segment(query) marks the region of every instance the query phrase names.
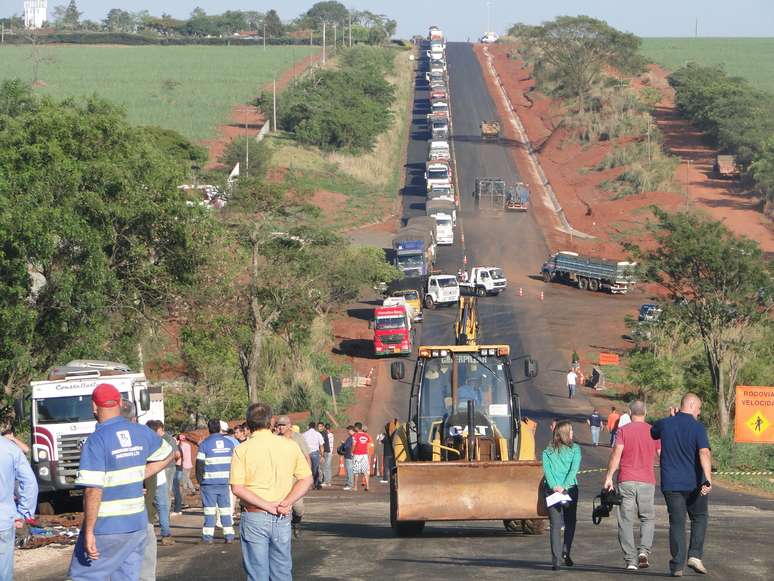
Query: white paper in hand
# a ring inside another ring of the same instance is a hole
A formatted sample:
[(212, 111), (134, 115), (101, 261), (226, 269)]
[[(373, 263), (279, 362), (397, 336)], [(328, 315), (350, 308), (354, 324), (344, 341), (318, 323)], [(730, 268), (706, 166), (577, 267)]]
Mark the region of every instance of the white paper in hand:
[(554, 492), (554, 493), (546, 497), (546, 503), (548, 507), (564, 502), (572, 502), (572, 498), (566, 493)]

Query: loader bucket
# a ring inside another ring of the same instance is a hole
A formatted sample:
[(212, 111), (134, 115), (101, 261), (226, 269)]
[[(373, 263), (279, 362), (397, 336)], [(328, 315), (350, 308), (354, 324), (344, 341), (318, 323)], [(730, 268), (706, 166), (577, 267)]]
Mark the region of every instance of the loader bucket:
[(393, 508), (396, 521), (515, 520), (544, 518), (548, 515), (541, 487), (543, 471), (540, 461), (511, 461), (506, 462), (398, 462), (395, 474), (393, 501), (398, 505)]

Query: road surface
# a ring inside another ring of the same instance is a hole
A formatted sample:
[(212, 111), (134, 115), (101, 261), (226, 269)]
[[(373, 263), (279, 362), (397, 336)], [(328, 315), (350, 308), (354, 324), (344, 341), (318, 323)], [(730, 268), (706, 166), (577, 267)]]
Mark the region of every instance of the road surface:
[[(600, 468), (606, 463), (608, 448), (589, 448), (590, 437), (584, 423), (591, 407), (583, 394), (571, 402), (566, 398), (564, 379), (568, 363), (544, 322), (561, 306), (562, 293), (575, 291), (555, 285), (545, 285), (546, 302), (518, 296), (518, 287), (535, 288), (543, 283), (531, 279), (548, 253), (542, 233), (531, 214), (515, 214), (484, 222), (477, 217), (471, 194), (476, 176), (498, 176), (514, 182), (518, 177), (505, 144), (480, 142), (479, 121), (498, 117), (470, 45), (449, 42), (448, 53), (455, 151), (462, 204), (461, 219), (466, 243), (440, 249), (439, 266), (447, 272), (455, 273), (466, 254), (469, 265), (484, 264), (503, 266), (511, 284), (504, 295), (479, 301), (482, 336), (489, 342), (511, 344), (513, 356), (528, 353), (540, 361), (540, 377), (520, 385), (523, 412), (539, 422), (537, 441), (540, 449), (548, 442), (548, 424), (554, 415), (574, 420), (582, 447), (584, 469)], [(551, 571), (548, 537), (505, 532), (500, 522), (429, 524), (419, 539), (396, 539), (390, 530), (387, 487), (376, 482), (369, 493), (352, 494), (338, 487), (309, 494), (303, 537), (293, 545), (295, 578), (369, 580), (389, 578), (428, 581), (458, 579), (509, 579), (525, 575), (532, 579), (550, 579), (558, 574)], [(711, 496), (711, 517), (704, 561), (713, 578), (765, 579), (774, 569), (774, 556), (768, 547), (774, 528), (774, 501), (717, 489)], [(159, 580), (242, 579), (239, 545), (199, 546), (201, 513), (193, 509), (175, 520), (174, 536), (179, 542), (173, 547), (159, 547)], [(594, 472), (580, 476), (581, 501), (574, 550), (575, 568), (561, 572), (567, 579), (617, 580), (624, 573), (614, 516), (596, 527), (591, 521), (591, 500), (601, 486), (602, 473)], [(415, 101), (404, 196), (404, 217), (423, 214), (426, 143), (427, 90), (419, 83)], [(386, 382), (379, 387), (368, 423), (377, 427), (393, 416), (406, 418), (408, 385)], [(637, 576), (665, 577), (668, 559), (667, 517), (663, 501), (657, 492), (657, 526), (651, 569), (637, 571)], [(440, 309), (427, 314), (421, 332), (422, 343), (451, 343), (455, 309)], [(63, 554), (34, 571), (17, 576), (17, 580), (63, 579), (68, 555)], [(617, 300), (609, 295), (567, 294), (576, 305), (588, 300)], [(552, 306), (549, 293), (557, 298)], [(567, 332), (580, 332), (570, 326)]]

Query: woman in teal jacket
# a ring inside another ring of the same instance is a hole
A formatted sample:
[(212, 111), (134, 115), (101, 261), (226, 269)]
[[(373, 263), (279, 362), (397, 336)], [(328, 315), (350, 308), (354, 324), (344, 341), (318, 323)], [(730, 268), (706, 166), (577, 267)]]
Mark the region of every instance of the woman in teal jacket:
[[(572, 566), (571, 549), (576, 526), (578, 497), (577, 473), (580, 467), (581, 457), (580, 447), (573, 443), (573, 429), (570, 421), (561, 421), (555, 427), (551, 444), (543, 451), (542, 460), (546, 485), (546, 496), (558, 492), (563, 492), (569, 495), (573, 501), (554, 505), (548, 508), (550, 524), (550, 541), (553, 570), (559, 570), (560, 557), (566, 566)], [(561, 528), (564, 524), (564, 542), (562, 545)]]

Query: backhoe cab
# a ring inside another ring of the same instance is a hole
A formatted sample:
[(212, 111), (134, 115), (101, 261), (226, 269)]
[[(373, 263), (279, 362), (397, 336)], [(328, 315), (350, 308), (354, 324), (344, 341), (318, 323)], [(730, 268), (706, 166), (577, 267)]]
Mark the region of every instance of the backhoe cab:
[[(399, 536), (419, 535), (427, 521), (476, 520), (501, 520), (505, 521), (543, 519), (547, 514), (540, 486), (542, 466), (535, 458), (533, 433), (524, 427), (511, 369), (510, 348), (506, 345), (472, 345), (420, 347), (412, 383), (409, 408), (409, 421), (395, 434), (396, 467), (391, 476), (391, 525)], [(529, 357), (523, 357), (525, 374), (530, 378), (537, 376), (537, 363)], [(393, 379), (401, 379), (405, 373), (404, 364), (395, 362), (392, 367)]]

